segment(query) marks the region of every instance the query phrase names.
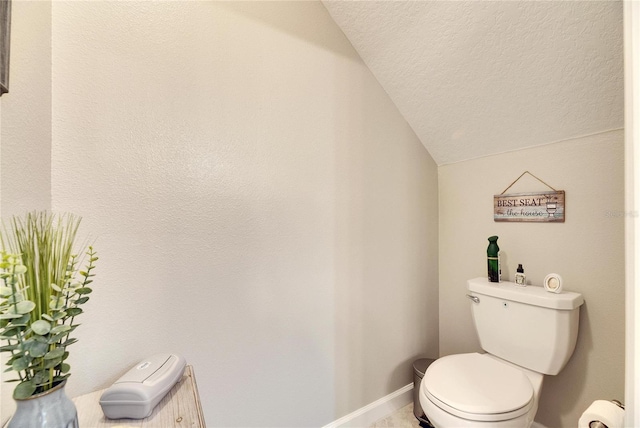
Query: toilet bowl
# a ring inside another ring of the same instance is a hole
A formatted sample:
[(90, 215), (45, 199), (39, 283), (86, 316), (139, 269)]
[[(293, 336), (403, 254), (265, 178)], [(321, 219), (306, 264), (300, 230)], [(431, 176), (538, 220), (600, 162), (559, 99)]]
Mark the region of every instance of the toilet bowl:
[(543, 375), (521, 368), (488, 354), (471, 353), (452, 355), (438, 359), (432, 365), (437, 365), (431, 370), (427, 370), (420, 386), (420, 403), (432, 424), (437, 427), (481, 427), (520, 428), (530, 426), (536, 413)]
[(487, 353), (470, 353), (445, 356), (432, 363), (427, 370), (420, 384), (419, 401), (426, 416), (435, 428), (530, 428), (536, 414), (544, 375), (556, 375), (563, 369), (573, 353), (577, 339), (580, 306), (585, 302), (580, 294), (571, 292), (549, 293), (541, 287), (530, 286), (524, 287), (509, 282), (491, 283), (485, 277), (467, 281), (474, 323), (481, 347)]

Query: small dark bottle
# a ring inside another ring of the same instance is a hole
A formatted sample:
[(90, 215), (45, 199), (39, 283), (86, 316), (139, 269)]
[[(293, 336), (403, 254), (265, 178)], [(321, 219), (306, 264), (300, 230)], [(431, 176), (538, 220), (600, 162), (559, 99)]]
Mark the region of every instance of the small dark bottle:
[(515, 275), (515, 283), (520, 286), (526, 286), (526, 277), (524, 273), (524, 268), (523, 270), (522, 264), (519, 264)]

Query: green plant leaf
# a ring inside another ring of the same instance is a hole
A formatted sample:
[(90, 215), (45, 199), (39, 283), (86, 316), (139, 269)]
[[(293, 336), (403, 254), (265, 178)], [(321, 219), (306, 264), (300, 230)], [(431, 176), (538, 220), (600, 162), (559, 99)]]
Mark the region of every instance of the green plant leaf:
[(11, 288), (2, 286), (1, 288), (0, 286), (0, 297), (7, 297), (12, 295), (13, 293)]
[(30, 397), (34, 393), (36, 389), (36, 385), (30, 380), (24, 381), (18, 384), (14, 390), (13, 395), (14, 399), (24, 399)]
[(83, 287), (75, 290), (77, 294), (83, 295), (88, 294), (89, 294), (93, 291), (91, 288), (87, 287)]
[(50, 330), (50, 333), (55, 335), (56, 334), (63, 332), (65, 332), (70, 331), (72, 327), (68, 325), (63, 325), (65, 324), (61, 325), (58, 325), (54, 327)]
[(18, 371), (22, 371), (26, 369), (29, 365), (30, 362), (28, 358), (23, 356), (19, 358), (12, 362), (11, 366), (13, 370)]
[(70, 370), (70, 365), (66, 363), (62, 363), (60, 366), (60, 372), (64, 374), (64, 373), (68, 373)]
[(10, 357), (6, 364), (6, 365), (11, 366), (12, 363), (19, 358), (20, 358), (24, 355), (24, 351), (20, 349), (19, 351), (12, 354), (11, 359)]
[(56, 359), (51, 359), (45, 360), (44, 364), (44, 368), (47, 369), (52, 369), (59, 365), (61, 361), (59, 358), (54, 358)]
[(17, 336), (22, 336), (22, 331), (23, 333), (24, 328), (20, 327), (7, 327), (6, 329), (2, 330), (0, 330), (0, 339), (3, 340), (12, 340), (16, 339)]
[(62, 290), (57, 284), (53, 283), (52, 283), (50, 287), (54, 290), (59, 293), (63, 291)]
[(80, 298), (76, 300), (75, 299), (75, 304), (78, 305), (80, 305), (85, 303), (91, 298), (88, 296), (84, 296)]
[(79, 340), (76, 338), (71, 338), (60, 344), (60, 346), (65, 347), (66, 347), (77, 342)]
[(11, 326), (26, 326), (28, 322), (29, 324), (30, 318), (30, 314), (26, 314), (19, 318), (11, 320), (10, 325)]
[(55, 299), (55, 298), (51, 300), (49, 304), (49, 308), (54, 311), (58, 311), (64, 308), (64, 299)]
[(34, 333), (35, 333), (42, 336), (48, 334), (51, 330), (51, 324), (48, 322), (44, 320), (37, 320), (30, 326)]
[(0, 347), (0, 352), (13, 351), (16, 349), (17, 349), (18, 345), (16, 344), (10, 344), (12, 345), (7, 345)]
[(7, 304), (10, 305), (21, 302), (21, 301), (25, 300), (21, 293), (17, 293), (14, 295), (10, 296), (7, 300)]
[(10, 319), (19, 318), (23, 315), (22, 314), (16, 313), (4, 313), (0, 314), (0, 319)]
[(34, 376), (32, 379), (32, 382), (37, 385), (39, 385), (43, 384), (48, 380), (47, 371), (42, 370), (44, 371), (38, 371)]
[(44, 319), (51, 322), (55, 320), (48, 314), (44, 313), (40, 316)]
[(48, 338), (48, 344), (53, 344), (57, 343), (66, 337), (69, 334), (66, 332), (62, 332)]
[(64, 352), (65, 352), (64, 348), (56, 348), (44, 354), (44, 359), (47, 360), (58, 359), (63, 356)]
[(34, 340), (39, 342), (42, 343), (48, 343), (48, 338), (43, 336), (37, 336), (37, 335), (33, 337)]
[(57, 311), (53, 316), (53, 321), (56, 321), (61, 319), (67, 316), (65, 311)]
[(58, 376), (55, 376), (53, 379), (54, 383), (56, 383), (62, 381), (66, 379), (71, 375), (67, 373), (67, 374), (62, 375)]
[(69, 308), (66, 310), (67, 316), (73, 317), (81, 314), (84, 311), (80, 308), (75, 308), (75, 307), (73, 308)]
[(29, 300), (25, 300), (20, 302), (15, 306), (15, 311), (20, 314), (26, 314), (30, 312), (36, 307), (35, 303)]
[(49, 344), (53, 344), (59, 342), (63, 339), (74, 330), (77, 326), (73, 325), (70, 330), (61, 332), (53, 336), (49, 337), (48, 342)]
[(47, 343), (36, 342), (34, 341), (29, 347), (29, 354), (33, 357), (37, 358), (42, 357), (46, 354), (49, 346)]

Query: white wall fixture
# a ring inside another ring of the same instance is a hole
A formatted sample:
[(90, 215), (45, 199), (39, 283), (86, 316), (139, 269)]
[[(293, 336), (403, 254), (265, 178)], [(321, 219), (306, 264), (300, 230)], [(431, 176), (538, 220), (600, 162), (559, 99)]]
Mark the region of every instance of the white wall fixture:
[(562, 278), (559, 274), (551, 273), (546, 276), (543, 282), (544, 287), (548, 292), (557, 293), (561, 293), (563, 288), (563, 283)]

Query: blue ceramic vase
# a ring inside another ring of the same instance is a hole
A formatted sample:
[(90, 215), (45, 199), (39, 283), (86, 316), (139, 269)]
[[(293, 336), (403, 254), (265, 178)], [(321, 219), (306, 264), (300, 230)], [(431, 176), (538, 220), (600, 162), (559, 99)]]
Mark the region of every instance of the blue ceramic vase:
[(65, 390), (66, 380), (51, 389), (24, 399), (15, 399), (17, 407), (15, 412), (8, 424), (6, 428), (78, 428), (77, 410), (74, 404), (66, 395)]

